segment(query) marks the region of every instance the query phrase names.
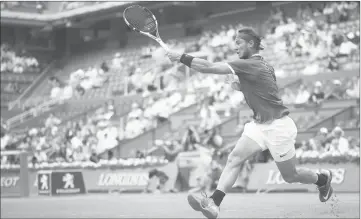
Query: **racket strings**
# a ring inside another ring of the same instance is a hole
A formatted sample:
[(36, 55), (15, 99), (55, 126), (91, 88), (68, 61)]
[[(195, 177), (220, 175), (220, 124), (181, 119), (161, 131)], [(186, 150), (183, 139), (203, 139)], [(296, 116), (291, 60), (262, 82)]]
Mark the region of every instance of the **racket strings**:
[(134, 8), (129, 8), (125, 11), (124, 16), (131, 26), (132, 26), (140, 31), (147, 32), (153, 32), (156, 30), (157, 26), (156, 21), (152, 15), (147, 11), (139, 7), (132, 7)]

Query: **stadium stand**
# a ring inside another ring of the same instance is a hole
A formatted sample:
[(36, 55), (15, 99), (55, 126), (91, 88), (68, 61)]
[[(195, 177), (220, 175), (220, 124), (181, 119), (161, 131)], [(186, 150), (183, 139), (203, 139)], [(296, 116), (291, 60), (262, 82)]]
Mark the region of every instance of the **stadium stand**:
[[(198, 147), (222, 147), (233, 143), (237, 133), (241, 133), (245, 122), (250, 120), (250, 111), (246, 109), (243, 94), (229, 88), (222, 76), (203, 75), (185, 71), (181, 66), (172, 66), (168, 63), (160, 63), (161, 52), (152, 44), (135, 44), (142, 41), (132, 39), (133, 46), (123, 49), (106, 49), (86, 54), (72, 55), (61, 62), (61, 67), (52, 72), (31, 94), (22, 105), (26, 115), (34, 115), (28, 120), (24, 115), (17, 127), (29, 128), (26, 133), (16, 134), (9, 132), (2, 134), (1, 150), (25, 149), (33, 154), (32, 164), (59, 162), (98, 162), (100, 158), (109, 158), (109, 153), (117, 159), (129, 157), (140, 157), (156, 153), (160, 147), (175, 147), (185, 151), (194, 150)], [(345, 136), (348, 130), (359, 128), (359, 109), (355, 99), (359, 99), (359, 76), (351, 75), (343, 76), (337, 72), (359, 71), (359, 6), (352, 2), (340, 2), (336, 3), (326, 3), (318, 8), (308, 5), (285, 10), (277, 6), (268, 21), (264, 42), (266, 49), (262, 54), (275, 68), (276, 75), (281, 80), (310, 78), (297, 84), (285, 83), (281, 91), (283, 101), (291, 107), (292, 115), (300, 131), (318, 134), (310, 139), (300, 139), (297, 155), (303, 162), (316, 157), (327, 160), (332, 156), (336, 157), (346, 153), (353, 162), (359, 151), (359, 140), (353, 136)], [(248, 20), (241, 24), (235, 15), (212, 18), (206, 25), (202, 34), (195, 37), (173, 37), (176, 43), (171, 40), (166, 41), (174, 48), (189, 48), (189, 52), (207, 53), (211, 61), (229, 60), (234, 58), (232, 42), (235, 35), (235, 29), (249, 24)], [(40, 60), (30, 56), (18, 56), (8, 48), (2, 46), (1, 61), (1, 105), (5, 106), (8, 102), (15, 100), (35, 79), (40, 70)], [(13, 10), (23, 8), (32, 8), (36, 12), (59, 8), (59, 11), (73, 10), (89, 3), (76, 2), (48, 3), (35, 2), (31, 4), (1, 3), (2, 10)], [(61, 100), (60, 104), (56, 103), (53, 111), (33, 113), (39, 106), (54, 99)], [(352, 106), (354, 111), (350, 117), (343, 120), (333, 119), (340, 113)], [(315, 131), (313, 126), (332, 119), (331, 126)], [(321, 135), (327, 137), (327, 142), (319, 144), (317, 138)], [(168, 32), (162, 32), (162, 35), (172, 38), (172, 29)], [(188, 136), (190, 128), (197, 137)], [(348, 100), (356, 102), (348, 105), (343, 102)], [(2, 164), (10, 163), (10, 160), (1, 160)], [(339, 142), (348, 142), (347, 147)], [(163, 129), (168, 123), (171, 128)], [(148, 139), (148, 133), (155, 136)], [(88, 4), (101, 4), (96, 1)], [(192, 138), (198, 138), (194, 143)], [(140, 146), (130, 147), (135, 144)]]

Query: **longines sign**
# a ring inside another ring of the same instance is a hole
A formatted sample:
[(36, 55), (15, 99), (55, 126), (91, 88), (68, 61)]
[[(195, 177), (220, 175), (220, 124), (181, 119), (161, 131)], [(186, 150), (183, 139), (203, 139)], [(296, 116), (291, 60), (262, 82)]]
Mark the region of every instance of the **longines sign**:
[[(267, 163), (265, 164), (255, 164), (254, 168), (251, 173), (247, 189), (252, 190), (280, 190), (284, 191), (291, 190), (307, 190), (311, 192), (316, 192), (316, 185), (307, 185), (296, 183), (290, 184), (285, 182), (277, 168), (274, 163)], [(345, 164), (303, 164), (298, 167), (306, 167), (318, 171), (321, 169), (330, 169), (333, 174), (332, 184), (335, 190), (341, 192), (360, 192), (359, 183), (359, 178), (360, 170), (359, 165), (351, 163)]]

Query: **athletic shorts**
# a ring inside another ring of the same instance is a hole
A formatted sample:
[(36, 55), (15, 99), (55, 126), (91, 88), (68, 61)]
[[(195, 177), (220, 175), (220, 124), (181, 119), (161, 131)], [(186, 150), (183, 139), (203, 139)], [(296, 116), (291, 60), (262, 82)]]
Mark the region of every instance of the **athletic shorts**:
[(295, 142), (297, 135), (297, 128), (293, 120), (287, 116), (275, 120), (269, 124), (263, 124), (255, 123), (254, 121), (250, 122), (245, 125), (243, 134), (248, 137), (255, 141), (260, 146), (263, 151), (268, 148), (273, 158), (276, 162), (280, 162), (288, 160), (292, 158), (295, 154)]

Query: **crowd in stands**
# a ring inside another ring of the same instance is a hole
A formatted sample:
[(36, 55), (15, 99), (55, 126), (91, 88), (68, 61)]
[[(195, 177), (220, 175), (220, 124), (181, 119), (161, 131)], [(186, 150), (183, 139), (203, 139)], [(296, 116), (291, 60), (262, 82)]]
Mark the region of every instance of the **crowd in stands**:
[(360, 139), (352, 137), (345, 136), (344, 132), (342, 128), (337, 125), (332, 131), (328, 131), (325, 127), (320, 129), (318, 133), (312, 138), (308, 141), (303, 141), (300, 146), (296, 151), (296, 157), (302, 162), (328, 162), (332, 163), (347, 162), (359, 162), (360, 144)]
[[(6, 44), (2, 44), (1, 47), (1, 73), (5, 73), (6, 72), (20, 74), (28, 72), (36, 72), (38, 69), (39, 65), (38, 61), (35, 57), (18, 54), (8, 45)], [(22, 53), (26, 53), (23, 50)]]
[[(59, 162), (64, 161), (68, 162), (83, 161), (99, 162), (99, 154), (118, 145), (121, 140), (137, 136), (151, 127), (155, 127), (157, 123), (161, 123), (168, 120), (166, 107), (180, 107), (172, 103), (189, 105), (195, 102), (195, 99), (186, 98), (184, 102), (180, 102), (182, 96), (178, 93), (173, 93), (175, 94), (158, 97), (163, 99), (150, 106), (155, 99), (150, 98), (146, 103), (144, 112), (137, 104), (133, 104), (133, 110), (128, 116), (126, 123), (125, 129), (121, 130), (118, 126), (114, 126), (111, 120), (115, 113), (114, 108), (114, 104), (110, 101), (96, 111), (93, 115), (89, 115), (77, 122), (70, 121), (65, 124), (58, 118), (52, 114), (47, 118), (43, 127), (39, 129), (34, 128), (30, 130), (24, 135), (13, 135), (9, 133), (3, 136), (1, 145), (3, 150), (25, 149), (35, 154), (32, 159), (33, 164), (45, 162)], [(200, 111), (200, 124), (198, 129), (190, 127), (184, 134), (180, 142), (184, 147), (184, 151), (194, 150), (199, 147), (194, 145), (201, 143), (197, 133), (209, 135), (203, 139), (205, 143), (214, 141), (222, 142), (219, 135), (216, 137), (212, 130), (220, 121), (219, 117), (213, 107), (209, 105), (210, 98), (203, 105)], [(169, 109), (168, 114), (173, 110)], [(148, 118), (148, 123), (144, 121)]]
[[(286, 63), (297, 57), (303, 57), (302, 63), (311, 63), (303, 66), (303, 69), (298, 70), (301, 75), (308, 75), (331, 72), (342, 68), (347, 69), (350, 62), (356, 64), (348, 68), (355, 68), (358, 64), (359, 56), (356, 61), (353, 59), (359, 52), (359, 32), (358, 25), (343, 29), (337, 28), (337, 24), (344, 23), (354, 19), (357, 12), (358, 6), (356, 2), (326, 3), (322, 9), (313, 9), (311, 6), (307, 5), (299, 10), (297, 18), (288, 17), (280, 8), (271, 16), (270, 21), (271, 27), (265, 37), (265, 41), (269, 51), (275, 50), (272, 54), (276, 52), (282, 56), (281, 62), (275, 62), (275, 72), (278, 77), (287, 77), (289, 72), (295, 71), (292, 69), (288, 72), (286, 68), (282, 63)], [(342, 82), (338, 80), (324, 85), (317, 83), (313, 85), (301, 86), (297, 89), (293, 90), (286, 89), (282, 99), (288, 104), (294, 104), (302, 106), (305, 104), (318, 104), (323, 100), (334, 99), (359, 98), (359, 78), (350, 78), (348, 81)], [(202, 51), (211, 55), (210, 61), (218, 61), (233, 58), (234, 55), (232, 42), (236, 33), (235, 30), (243, 25), (236, 25), (222, 26), (219, 32), (205, 31), (197, 43), (192, 45), (188, 51)], [(226, 108), (225, 114), (229, 115), (230, 109), (234, 108), (238, 104), (244, 101), (243, 95), (239, 92), (235, 92), (227, 86), (222, 86), (224, 78), (218, 76), (197, 74), (192, 74), (189, 86), (195, 85), (197, 82), (196, 77), (201, 79), (197, 81), (204, 85), (212, 88), (210, 95), (216, 99), (215, 107)], [(173, 78), (167, 82), (171, 85), (180, 83)], [(338, 58), (346, 57), (348, 61), (343, 65)], [(176, 45), (181, 48), (186, 46), (181, 42)], [(151, 46), (145, 48), (146, 51), (153, 50)], [(319, 90), (325, 90), (319, 94)]]
[(18, 85), (19, 84), (15, 82), (11, 82), (7, 84), (6, 85), (1, 91), (3, 91), (7, 93), (12, 93), (21, 94), (23, 92), (22, 88)]
[[(265, 36), (268, 51), (276, 50), (281, 57), (284, 52), (282, 63), (274, 63), (276, 75), (280, 77), (286, 77), (295, 70), (287, 70), (287, 62), (297, 57), (304, 57), (303, 63), (311, 62), (302, 69), (296, 70), (301, 74), (307, 75), (337, 70), (346, 65), (350, 65), (348, 61), (343, 66), (338, 57), (345, 56), (350, 59), (358, 53), (359, 33), (358, 26), (353, 26), (345, 29), (337, 28), (337, 24), (346, 22), (355, 18), (355, 3), (341, 3), (325, 4), (323, 9), (312, 9), (309, 5), (299, 10), (298, 17), (294, 18), (289, 17), (279, 8), (270, 18), (270, 27), (268, 32)], [(210, 75), (194, 74), (186, 81), (190, 83), (185, 83), (185, 75), (178, 71), (162, 76), (156, 75), (160, 71), (164, 71), (167, 65), (161, 62), (161, 67), (145, 73), (143, 69), (139, 67), (137, 63), (126, 61), (117, 52), (111, 66), (130, 74), (126, 77), (128, 93), (142, 93), (146, 96), (154, 90), (164, 90), (186, 88), (192, 90), (198, 86), (215, 87), (211, 95), (219, 97), (219, 101), (225, 101), (230, 102), (219, 107), (230, 106), (226, 111), (227, 116), (232, 107), (243, 100), (242, 94), (233, 91), (226, 86), (220, 87), (216, 85), (224, 82), (222, 77)], [(232, 44), (236, 29), (243, 25), (236, 25), (222, 26), (220, 32), (205, 31), (197, 43), (188, 45), (184, 43), (171, 40), (167, 42), (171, 47), (182, 49), (187, 48), (187, 51), (201, 51), (211, 55), (210, 60), (216, 61), (233, 58), (234, 53)], [(71, 78), (80, 74), (83, 79), (77, 80), (76, 90), (82, 95), (87, 89), (101, 87), (108, 79), (102, 76), (102, 70), (92, 68), (87, 70), (81, 69), (71, 74)], [(143, 58), (152, 57), (158, 60), (157, 55), (166, 61), (166, 58), (158, 54), (160, 49), (156, 49), (155, 44), (142, 47), (140, 54)], [(353, 90), (346, 92), (352, 96), (357, 96), (356, 85)], [(328, 19), (328, 17), (339, 17), (346, 12), (348, 18)], [(294, 103), (303, 102), (306, 96), (304, 92), (304, 97)], [(287, 96), (297, 96), (297, 92)], [(91, 76), (87, 76), (88, 72)]]
[(80, 1), (63, 1), (60, 7), (60, 11), (68, 11), (83, 7), (89, 5), (91, 5), (101, 3), (100, 1), (85, 2), (84, 0), (84, 2)]
[[(40, 1), (27, 2), (15, 1), (10, 1), (8, 2), (1, 2), (1, 10), (22, 11), (24, 11), (21, 9), (28, 9), (27, 12), (36, 12), (40, 14), (44, 13), (44, 11), (48, 9), (48, 2)], [(61, 12), (64, 11), (68, 11), (80, 8), (85, 6), (97, 4), (101, 3), (101, 1), (84, 2), (74, 1), (63, 1), (59, 3), (59, 8), (56, 9)]]
[(70, 77), (68, 82), (72, 87), (76, 87), (76, 89), (80, 94), (84, 94), (87, 90), (94, 88), (96, 89), (97, 88), (101, 87), (107, 82), (109, 78), (105, 73), (106, 73), (102, 68), (90, 67), (86, 70), (80, 69), (70, 74)]
[(23, 11), (37, 13), (41, 14), (47, 9), (48, 3), (49, 2), (41, 1), (10, 1), (8, 2), (1, 2), (1, 10), (19, 11)]
[(285, 88), (282, 93), (282, 99), (285, 104), (293, 104), (299, 107), (312, 106), (318, 105), (322, 103), (322, 101), (329, 100), (354, 99), (360, 98), (359, 93), (360, 88), (359, 83), (360, 78), (355, 76), (355, 77), (339, 79), (321, 81), (317, 81), (313, 84), (309, 83), (301, 83), (299, 86), (291, 88)]
[[(324, 8), (314, 9), (309, 4), (299, 10), (297, 19), (302, 22), (296, 22), (281, 10), (275, 13), (271, 23), (275, 25), (266, 36), (266, 42), (275, 43), (273, 48), (274, 52), (283, 53), (283, 58), (292, 57), (307, 57), (304, 61), (311, 62), (305, 68), (301, 70), (301, 74), (308, 75), (318, 74), (321, 70), (325, 73), (335, 71), (340, 69), (339, 57), (347, 57), (348, 61), (358, 62), (360, 56), (356, 57), (359, 52), (359, 37), (360, 35), (357, 22), (351, 26), (346, 26), (351, 20), (359, 20), (354, 16), (359, 16), (357, 11), (359, 7), (356, 2), (337, 2), (332, 3), (325, 3)], [(287, 77), (286, 69), (276, 65), (276, 73), (278, 77)]]
[[(323, 9), (313, 9), (309, 4), (299, 10), (298, 17), (292, 18), (279, 8), (273, 13), (268, 22), (268, 30), (264, 38), (267, 50), (263, 54), (275, 67), (275, 73), (279, 78), (288, 77), (292, 71), (297, 71), (297, 74), (310, 75), (335, 71), (341, 68), (341, 64), (339, 58), (345, 57), (354, 63), (358, 63), (359, 57), (359, 24), (355, 23), (348, 27), (348, 22), (358, 20), (359, 12), (357, 11), (359, 7), (357, 2), (337, 2), (325, 4)], [(215, 61), (225, 60), (234, 58), (234, 49), (233, 40), (236, 33), (235, 30), (242, 27), (242, 23), (237, 25), (221, 26), (220, 32), (205, 31), (198, 42), (191, 48), (196, 51), (203, 51), (211, 55), (210, 60)], [(303, 69), (287, 69), (287, 65), (297, 58), (303, 58), (303, 63), (307, 62), (311, 64), (301, 66)], [(274, 53), (277, 53), (277, 60), (272, 60)], [(354, 68), (350, 64), (344, 68)], [(344, 26), (337, 26), (344, 24)]]
[(60, 101), (60, 102), (68, 100), (72, 98), (77, 98), (82, 96), (89, 90), (103, 87), (105, 83), (109, 82), (109, 77), (107, 74), (108, 69), (101, 65), (101, 68), (91, 67), (85, 70), (83, 69), (79, 69), (75, 72), (71, 73), (69, 79), (65, 81), (60, 80), (57, 76), (52, 76), (48, 78), (48, 82), (51, 86), (50, 95), (48, 96), (42, 96), (39, 98), (33, 98), (28, 102), (24, 105), (26, 109), (30, 109), (43, 103), (50, 100), (55, 101)]
[(2, 138), (1, 149), (13, 150), (18, 149), (27, 150), (33, 154), (32, 163), (53, 162), (60, 162), (89, 161), (98, 162), (98, 155), (107, 149), (115, 147), (120, 142), (118, 129), (111, 124), (110, 120), (114, 113), (114, 107), (112, 102), (108, 102), (92, 114), (87, 116), (79, 121), (69, 121), (65, 124), (58, 118), (52, 114), (47, 118), (43, 127), (39, 129), (33, 128), (23, 135), (14, 135), (10, 133), (6, 133)]
[[(160, 86), (154, 86), (157, 71), (164, 71), (169, 65), (144, 74), (143, 69), (135, 67), (137, 63), (127, 62), (119, 54), (115, 55), (110, 68), (127, 69), (129, 93), (142, 93), (146, 100), (141, 104), (133, 103), (131, 112), (127, 115), (123, 131), (113, 125), (111, 119), (114, 113), (114, 103), (108, 103), (97, 111), (78, 122), (68, 122), (65, 126), (60, 119), (53, 115), (47, 119), (43, 128), (31, 130), (24, 136), (3, 135), (0, 149), (25, 149), (33, 152), (32, 163), (50, 162), (99, 161), (98, 154), (118, 145), (123, 139), (133, 138), (168, 120), (171, 114), (192, 104), (202, 102), (199, 113), (200, 122), (197, 128), (189, 127), (181, 139), (165, 139), (154, 142), (157, 148), (161, 147), (170, 155), (184, 151), (195, 150), (200, 147), (211, 145), (214, 149), (222, 145), (222, 138), (214, 129), (221, 121), (221, 117), (216, 111), (223, 111), (225, 117), (231, 116), (233, 110), (245, 103), (242, 93), (234, 91), (226, 84), (223, 76), (192, 74), (188, 81), (184, 80), (185, 76), (178, 67), (176, 72), (159, 78)], [(340, 30), (337, 25), (353, 19), (355, 11), (359, 6), (355, 2), (326, 3), (323, 9), (312, 9), (309, 5), (299, 10), (298, 18), (290, 18), (280, 9), (274, 12), (269, 21), (271, 25), (265, 40), (269, 50), (280, 55), (282, 62), (275, 63), (277, 77), (289, 77), (282, 64), (289, 60), (301, 57), (310, 64), (299, 70), (299, 75), (309, 75), (342, 69), (339, 58), (353, 59), (359, 52), (359, 29), (351, 28)], [(282, 99), (287, 104), (294, 104), (299, 107), (319, 105), (325, 100), (359, 98), (359, 77), (344, 80), (320, 81), (311, 84), (303, 83), (293, 89), (284, 89)], [(313, 138), (303, 143), (297, 150), (297, 156), (302, 160), (313, 158), (327, 159), (331, 156), (348, 156), (353, 159), (359, 155), (359, 139), (346, 139), (343, 135), (342, 126), (348, 127), (349, 123), (336, 128), (329, 133), (325, 127)], [(51, 99), (70, 99), (74, 90), (83, 95), (87, 90), (103, 86), (109, 80), (105, 73), (109, 70), (106, 63), (102, 63), (100, 68), (79, 69), (71, 74), (67, 86), (54, 77), (49, 80), (52, 84)], [(201, 51), (211, 55), (210, 61), (230, 60), (234, 54), (232, 42), (239, 25), (222, 26), (220, 32), (205, 31), (197, 43), (193, 44), (187, 51)], [(13, 52), (1, 46), (1, 72), (6, 71), (21, 73), (38, 65), (35, 58), (18, 57)], [(145, 58), (159, 55), (153, 45), (143, 48), (141, 55)], [(65, 11), (80, 7), (82, 3), (70, 2), (63, 5)], [(195, 93), (196, 89), (207, 87), (210, 92), (199, 97)], [(143, 158), (149, 153), (138, 151), (134, 157)], [(151, 96), (154, 90), (165, 91), (159, 96)], [(185, 48), (185, 44), (177, 43), (171, 47)], [(173, 90), (182, 88), (187, 90), (186, 94)], [(354, 120), (354, 126), (359, 127), (359, 120)], [(13, 86), (8, 89), (18, 90)], [(243, 122), (247, 122), (249, 118), (245, 118)], [(260, 160), (266, 160), (265, 155)]]
[(2, 76), (1, 96), (2, 102), (2, 106), (6, 106), (10, 102), (14, 100), (18, 96), (25, 91), (26, 87), (30, 85), (35, 74), (39, 72), (41, 68), (40, 64), (37, 59), (27, 52), (25, 50), (17, 51), (8, 44), (4, 43), (1, 44), (0, 67), (0, 73)]

